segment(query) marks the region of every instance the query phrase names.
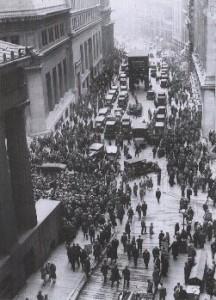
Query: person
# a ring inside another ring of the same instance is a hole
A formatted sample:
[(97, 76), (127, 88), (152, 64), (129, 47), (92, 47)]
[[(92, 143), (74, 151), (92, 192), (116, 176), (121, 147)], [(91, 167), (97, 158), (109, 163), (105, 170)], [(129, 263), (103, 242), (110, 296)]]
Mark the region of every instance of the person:
[(167, 292), (165, 287), (164, 287), (162, 282), (160, 283), (159, 292), (159, 300), (165, 300), (166, 298)]
[(57, 279), (56, 272), (56, 267), (54, 263), (51, 263), (50, 266), (50, 275), (49, 273), (50, 282), (52, 279), (53, 284), (57, 283), (56, 282), (56, 277)]
[(153, 294), (153, 282), (149, 279), (147, 279), (147, 293)]
[(130, 222), (132, 222), (132, 217), (133, 219), (134, 212), (132, 207), (130, 207), (127, 214), (128, 216), (129, 223)]
[(136, 212), (138, 213), (139, 221), (141, 218), (141, 206), (138, 202), (138, 204), (136, 208)]
[(142, 250), (143, 240), (140, 235), (139, 235), (138, 239), (136, 241), (138, 250), (140, 253), (141, 254), (142, 254)]
[(141, 206), (141, 209), (143, 213), (143, 217), (145, 217), (147, 212), (147, 205), (145, 201), (144, 201)]
[(155, 292), (156, 291), (160, 280), (160, 272), (155, 265), (152, 276), (155, 288)]
[(148, 265), (150, 260), (150, 253), (146, 248), (143, 253), (143, 258), (146, 269), (148, 269)]
[(177, 240), (174, 240), (169, 249), (172, 249), (172, 255), (174, 260), (176, 260), (178, 256), (179, 252), (179, 246)]
[(158, 237), (159, 241), (159, 247), (161, 250), (162, 239), (163, 241), (164, 235), (163, 230), (161, 230)]
[(128, 220), (125, 226), (125, 231), (128, 236), (128, 240), (130, 240), (130, 234), (131, 230), (129, 221)]
[(182, 285), (180, 288), (179, 296), (179, 300), (186, 300), (187, 298), (187, 293), (185, 289), (184, 290)]
[(137, 263), (139, 256), (139, 251), (137, 247), (136, 246), (135, 244), (132, 249), (132, 255), (134, 259), (134, 266), (137, 267)]
[(153, 159), (155, 159), (157, 151), (157, 148), (154, 144), (152, 151), (153, 155)]
[(161, 190), (160, 192), (159, 187), (156, 192), (156, 197), (159, 204), (160, 202), (161, 194)]
[(87, 278), (89, 278), (89, 275), (91, 267), (90, 261), (90, 257), (87, 257), (84, 264), (84, 270)]
[(118, 287), (120, 282), (118, 281), (121, 279), (118, 267), (117, 268), (117, 263), (111, 270), (111, 279), (110, 277), (111, 281), (111, 287), (113, 287), (115, 280), (117, 283), (117, 287)]
[(101, 272), (103, 275), (104, 279), (104, 283), (106, 283), (107, 279), (108, 270), (110, 270), (110, 268), (107, 264), (107, 262), (105, 259), (103, 263), (101, 266)]
[(39, 291), (37, 295), (37, 299), (39, 300), (43, 300), (44, 298), (41, 291)]
[(125, 287), (126, 284), (128, 289), (129, 288), (130, 280), (130, 269), (129, 271), (128, 266), (127, 266), (122, 270), (122, 274), (124, 278), (124, 282), (123, 286)]
[(144, 217), (142, 217), (141, 222), (141, 234), (142, 236), (145, 232), (146, 235), (146, 225)]
[(121, 243), (123, 244), (124, 250), (124, 254), (126, 252), (127, 238), (126, 232), (123, 232), (123, 234), (121, 238)]
[(154, 233), (153, 227), (153, 223), (151, 223), (150, 226), (149, 230), (150, 238), (151, 240)]

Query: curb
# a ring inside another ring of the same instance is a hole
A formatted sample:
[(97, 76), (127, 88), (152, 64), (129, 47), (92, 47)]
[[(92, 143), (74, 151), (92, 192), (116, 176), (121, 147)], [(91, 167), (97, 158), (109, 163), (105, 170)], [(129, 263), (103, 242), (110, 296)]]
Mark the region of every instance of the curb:
[[(70, 295), (66, 300), (77, 300), (82, 290), (85, 286), (88, 281), (88, 277), (87, 279), (85, 274), (86, 273), (84, 273), (80, 281), (77, 285), (76, 288), (72, 291)], [(98, 261), (94, 261), (91, 265), (91, 270), (89, 274), (91, 276), (92, 273), (96, 268), (101, 261), (103, 256), (106, 254), (106, 249), (108, 244), (116, 237), (118, 232), (114, 232), (116, 233), (113, 233), (109, 241), (105, 246), (104, 250), (102, 252), (101, 259)]]

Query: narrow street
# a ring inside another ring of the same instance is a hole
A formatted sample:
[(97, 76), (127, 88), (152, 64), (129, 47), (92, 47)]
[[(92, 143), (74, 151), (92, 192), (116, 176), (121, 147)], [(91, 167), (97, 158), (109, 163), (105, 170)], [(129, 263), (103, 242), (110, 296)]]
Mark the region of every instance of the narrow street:
[[(153, 266), (152, 252), (153, 247), (158, 246), (158, 235), (162, 229), (164, 233), (169, 232), (170, 236), (170, 243), (172, 243), (174, 235), (174, 226), (178, 221), (182, 228), (183, 222), (183, 218), (181, 213), (179, 213), (179, 201), (181, 197), (181, 191), (179, 186), (170, 187), (168, 181), (168, 177), (166, 169), (166, 160), (164, 157), (156, 160), (161, 168), (162, 172), (161, 184), (160, 188), (162, 195), (159, 205), (157, 202), (155, 195), (157, 187), (157, 175), (152, 173), (149, 175), (153, 178), (154, 185), (151, 191), (147, 190), (146, 195), (144, 199), (148, 206), (146, 219), (147, 229), (147, 233), (141, 237), (144, 238), (143, 249), (148, 249), (151, 253), (150, 265), (148, 271), (144, 267), (143, 258), (138, 258), (138, 267), (134, 267), (133, 259), (128, 263), (127, 255), (123, 253), (123, 247), (121, 243), (118, 249), (118, 257), (117, 264), (120, 271), (128, 264), (131, 273), (130, 290), (141, 291), (146, 291), (147, 279), (152, 278)], [(100, 271), (102, 261), (91, 276), (78, 298), (82, 300), (99, 299), (118, 299), (119, 294), (123, 288), (123, 278), (118, 289), (115, 285), (112, 289), (110, 279), (105, 285), (103, 282), (103, 277)], [(186, 254), (180, 254), (175, 262), (170, 252), (168, 277), (161, 278), (167, 289), (167, 299), (173, 299), (173, 287), (179, 282), (184, 285), (184, 266), (187, 256)], [(203, 210), (202, 206), (208, 194), (199, 192), (197, 197), (192, 196), (190, 204), (195, 212), (194, 221), (203, 219)], [(148, 121), (148, 109), (154, 110), (154, 101), (146, 100), (146, 93), (141, 87), (135, 91), (138, 98), (138, 102), (142, 103), (143, 107), (143, 115), (138, 119)], [(131, 227), (132, 231), (131, 237), (135, 236), (136, 240), (140, 234), (141, 228), (136, 210), (136, 206), (141, 201), (132, 194), (132, 207), (135, 213)], [(152, 148), (148, 145), (140, 154), (139, 158), (143, 157), (149, 161), (153, 161)], [(125, 214), (122, 226), (118, 222), (117, 231), (117, 237), (120, 242), (123, 233), (127, 217)], [(210, 245), (208, 241), (205, 245), (208, 255), (208, 264), (212, 265)], [(153, 89), (157, 93), (165, 89), (161, 89), (158, 83), (152, 78)], [(151, 240), (148, 233), (151, 221), (154, 225), (154, 236)], [(213, 220), (216, 216), (215, 210), (210, 204), (210, 210), (213, 215)], [(120, 159), (121, 166), (123, 170), (124, 159), (123, 154)], [(132, 142), (130, 150), (134, 158), (134, 146)], [(132, 189), (134, 182), (139, 183), (139, 179), (129, 182)], [(202, 294), (200, 299), (209, 299), (207, 295)], [(134, 98), (130, 94), (130, 103), (134, 103)]]

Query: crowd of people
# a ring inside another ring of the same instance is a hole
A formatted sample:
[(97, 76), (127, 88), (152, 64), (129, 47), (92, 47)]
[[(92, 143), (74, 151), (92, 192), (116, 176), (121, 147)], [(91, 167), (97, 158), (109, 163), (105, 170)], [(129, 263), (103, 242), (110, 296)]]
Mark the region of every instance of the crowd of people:
[[(146, 223), (147, 205), (144, 201), (147, 187), (153, 188), (153, 183), (147, 178), (141, 179), (138, 186), (135, 182), (131, 189), (130, 183), (136, 176), (129, 176), (122, 170), (118, 160), (96, 159), (89, 156), (89, 146), (94, 142), (101, 142), (101, 135), (94, 132), (92, 118), (96, 115), (98, 107), (102, 107), (104, 95), (109, 87), (114, 74), (117, 75), (118, 63), (113, 70), (109, 69), (92, 83), (88, 95), (79, 101), (72, 109), (71, 120), (59, 125), (58, 130), (54, 133), (36, 138), (31, 142), (30, 150), (35, 202), (41, 198), (45, 198), (62, 201), (63, 211), (63, 222), (68, 260), (74, 273), (81, 265), (88, 279), (91, 269), (89, 252), (73, 242), (79, 229), (82, 229), (83, 237), (92, 244), (93, 254), (95, 261), (100, 261), (105, 247), (107, 258), (101, 266), (101, 272), (106, 283), (110, 271), (111, 287), (116, 281), (118, 287), (122, 276), (124, 280), (123, 286), (129, 288), (131, 275), (128, 265), (120, 272), (118, 265), (118, 248), (121, 242), (129, 262), (133, 259), (134, 267), (143, 260), (144, 268), (148, 269), (151, 258), (153, 262), (152, 278), (148, 280), (147, 293), (153, 294), (159, 291), (160, 299), (165, 299), (167, 294), (162, 278), (167, 276), (169, 269), (169, 252), (175, 261), (180, 252), (184, 252), (185, 241), (189, 238), (188, 257), (184, 267), (185, 284), (188, 284), (191, 270), (196, 265), (196, 248), (203, 248), (206, 240), (211, 241), (216, 233), (216, 223), (208, 208), (210, 198), (215, 206), (216, 200), (216, 181), (213, 177), (210, 165), (210, 159), (207, 146), (200, 140), (200, 116), (196, 108), (196, 103), (189, 99), (190, 88), (185, 80), (178, 80), (184, 76), (174, 61), (174, 57), (167, 61), (171, 79), (168, 96), (168, 111), (163, 132), (158, 134), (155, 130), (156, 115), (149, 115), (148, 132), (148, 142), (153, 148), (153, 158), (165, 156), (170, 186), (178, 185), (181, 191), (180, 208), (186, 222), (182, 229), (177, 222), (174, 231), (174, 240), (170, 242), (170, 233), (161, 231), (158, 236), (159, 245), (151, 251), (144, 246), (143, 235), (149, 233), (151, 239), (154, 234), (154, 223), (150, 222), (148, 232)], [(204, 213), (203, 222), (194, 221), (194, 212), (190, 204), (192, 194), (196, 197), (200, 191), (207, 192), (208, 197), (203, 207)], [(44, 173), (40, 167), (45, 162), (66, 164), (67, 172)], [(41, 277), (45, 284), (51, 280), (55, 283), (56, 277), (56, 269), (50, 264), (44, 266), (41, 270)], [(131, 235), (131, 223), (136, 212), (140, 221), (140, 235), (136, 238)], [(121, 225), (125, 215), (128, 219), (125, 224), (125, 231), (119, 240), (115, 237), (111, 239), (117, 225), (117, 219)], [(174, 289), (174, 298), (180, 300), (186, 299), (186, 292), (179, 282)], [(131, 194), (142, 202), (137, 204), (135, 213), (131, 205)], [(210, 132), (209, 139), (213, 146), (215, 142), (215, 132)], [(155, 197), (160, 204), (161, 192), (158, 187)], [(210, 283), (207, 289), (208, 295), (213, 295), (214, 291)], [(206, 278), (210, 282), (214, 271), (210, 269)], [(216, 253), (216, 241), (212, 242), (212, 254)], [(161, 171), (157, 176), (157, 183), (160, 187), (161, 177)], [(122, 179), (117, 186), (117, 175)]]

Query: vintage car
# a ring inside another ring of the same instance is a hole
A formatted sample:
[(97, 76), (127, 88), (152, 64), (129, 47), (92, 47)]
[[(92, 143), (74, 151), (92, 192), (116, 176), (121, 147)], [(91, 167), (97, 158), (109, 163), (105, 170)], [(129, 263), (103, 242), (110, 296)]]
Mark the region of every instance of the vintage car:
[(56, 163), (44, 163), (41, 165), (37, 167), (45, 174), (56, 173), (60, 172), (65, 171), (67, 167), (66, 164)]
[(167, 104), (166, 97), (165, 93), (158, 93), (157, 99), (154, 101), (156, 102), (154, 102), (156, 107), (161, 106), (165, 106)]
[(118, 158), (118, 151), (117, 146), (106, 146), (106, 158), (110, 160), (114, 160)]
[(98, 116), (102, 116), (106, 117), (110, 112), (111, 111), (110, 107), (105, 107), (100, 109), (99, 108), (98, 115)]
[(166, 117), (165, 114), (161, 114), (157, 113), (156, 116), (156, 122), (165, 122)]
[(105, 130), (104, 137), (107, 139), (115, 139), (116, 137), (116, 121), (107, 121), (105, 126)]
[(156, 77), (157, 73), (157, 66), (155, 65), (151, 65), (151, 72), (150, 70), (151, 74), (151, 77)]
[(145, 147), (147, 143), (147, 133), (148, 133), (147, 129), (147, 125), (146, 123), (142, 123), (138, 121), (133, 121), (132, 124), (132, 135), (134, 142), (134, 144), (139, 146), (141, 147)]
[(156, 114), (162, 114), (166, 115), (167, 112), (166, 107), (167, 106), (158, 106), (156, 112)]
[(89, 150), (89, 157), (96, 158), (103, 158), (104, 156), (104, 144), (100, 143), (92, 143), (94, 144), (90, 145)]
[(118, 96), (119, 91), (119, 87), (117, 85), (113, 85), (111, 88), (111, 90), (115, 90)]
[(124, 112), (122, 108), (116, 108), (114, 111), (114, 115), (118, 120), (122, 120), (121, 119)]
[(112, 95), (113, 97), (113, 104), (117, 98), (118, 94), (118, 91), (115, 89), (110, 89), (108, 93), (108, 95)]
[(164, 122), (156, 122), (155, 125), (155, 133), (158, 134), (162, 134), (164, 130), (165, 124)]
[(97, 116), (94, 121), (94, 129), (95, 127), (96, 131), (101, 132), (103, 132), (105, 127), (106, 118), (103, 116)]
[(111, 110), (113, 108), (114, 96), (114, 95), (109, 94), (107, 95), (106, 96), (104, 100), (104, 103), (105, 107), (109, 107)]
[(148, 92), (147, 90), (147, 100), (155, 100), (155, 98), (156, 96), (154, 91), (153, 90), (149, 90)]
[(156, 173), (160, 171), (161, 170), (157, 163), (155, 162), (147, 161), (146, 159), (142, 158), (132, 158), (134, 159), (129, 159), (124, 161), (124, 169), (126, 173), (133, 167), (135, 170), (136, 177), (140, 177), (141, 176), (146, 175), (153, 172)]
[(129, 116), (123, 116), (121, 121), (121, 125), (124, 139), (125, 138), (128, 138), (130, 136), (131, 130), (131, 121)]
[(137, 103), (139, 104), (129, 104), (129, 105), (127, 113), (128, 115), (132, 115), (140, 117), (142, 116), (142, 107), (141, 103)]
[(127, 78), (120, 78), (120, 82), (119, 80), (120, 83), (120, 86), (127, 86)]
[(127, 93), (128, 90), (127, 85), (121, 85), (120, 88), (121, 91), (126, 91)]
[(162, 88), (166, 88), (168, 83), (167, 79), (161, 79), (160, 86)]
[(129, 95), (128, 97), (128, 92), (126, 91), (122, 91), (119, 93), (118, 102), (118, 107), (123, 108), (121, 109), (126, 109), (128, 101)]

